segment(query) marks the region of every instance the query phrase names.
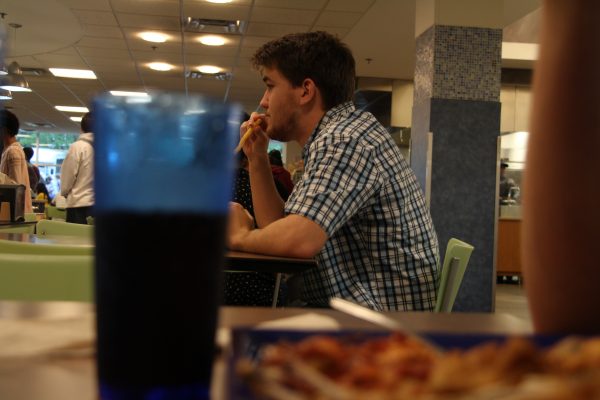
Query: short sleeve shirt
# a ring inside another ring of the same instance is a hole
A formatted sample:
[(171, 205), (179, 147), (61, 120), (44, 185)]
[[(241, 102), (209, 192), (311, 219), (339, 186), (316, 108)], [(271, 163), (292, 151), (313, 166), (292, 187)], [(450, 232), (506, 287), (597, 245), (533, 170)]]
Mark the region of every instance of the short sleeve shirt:
[(313, 305), (326, 305), (331, 297), (341, 297), (378, 310), (431, 310), (435, 307), (439, 254), (438, 243), (431, 218), (415, 176), (387, 131), (370, 113), (356, 110), (352, 102), (333, 107), (325, 114), (303, 149), (305, 169), (302, 179), (296, 185), (285, 207), (286, 214), (301, 215), (318, 224), (329, 235), (326, 244), (317, 256), (317, 268), (304, 273), (304, 300)]

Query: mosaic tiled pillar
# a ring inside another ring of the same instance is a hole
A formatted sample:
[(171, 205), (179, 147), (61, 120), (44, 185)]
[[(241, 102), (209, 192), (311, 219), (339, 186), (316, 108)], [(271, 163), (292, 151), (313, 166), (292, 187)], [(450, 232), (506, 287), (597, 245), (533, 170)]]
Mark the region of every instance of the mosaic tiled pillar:
[[(495, 272), (494, 268), (496, 211), (497, 147), (500, 124), (501, 29), (435, 25), (417, 37), (411, 156), (411, 164), (424, 190), (426, 186), (428, 168), (430, 173), (430, 208), (439, 240), (442, 258), (448, 241), (452, 236), (474, 245), (475, 249), (454, 307), (456, 311), (488, 312), (494, 310)], [(428, 167), (428, 151), (431, 147), (431, 163)], [(427, 143), (431, 132), (431, 146)]]

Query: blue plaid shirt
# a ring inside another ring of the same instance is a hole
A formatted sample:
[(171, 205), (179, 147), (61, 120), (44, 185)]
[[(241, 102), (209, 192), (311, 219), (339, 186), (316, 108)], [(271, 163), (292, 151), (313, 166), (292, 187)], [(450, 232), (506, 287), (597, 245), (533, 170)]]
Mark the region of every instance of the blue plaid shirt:
[(302, 179), (297, 183), (285, 206), (286, 214), (301, 215), (313, 221), (325, 230), (329, 238), (317, 257), (317, 268), (304, 273), (304, 300), (313, 305), (327, 305), (331, 297), (341, 297), (377, 310), (433, 310), (436, 299), (439, 251), (437, 239), (431, 218), (415, 176), (387, 131), (370, 113), (356, 110), (352, 102), (333, 107), (325, 114), (303, 149), (305, 169)]

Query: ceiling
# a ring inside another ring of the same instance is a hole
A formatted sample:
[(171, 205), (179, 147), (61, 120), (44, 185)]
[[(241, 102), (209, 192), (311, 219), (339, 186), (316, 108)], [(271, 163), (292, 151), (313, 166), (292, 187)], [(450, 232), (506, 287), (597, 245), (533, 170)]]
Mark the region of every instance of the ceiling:
[[(147, 90), (154, 89), (204, 94), (226, 101), (240, 102), (246, 111), (251, 112), (257, 107), (264, 88), (258, 73), (251, 68), (248, 60), (257, 48), (269, 40), (294, 32), (325, 30), (337, 35), (350, 46), (357, 60), (357, 76), (412, 80), (414, 65), (415, 2), (424, 0), (234, 0), (228, 4), (215, 4), (202, 0), (9, 0), (0, 3), (0, 12), (6, 13), (3, 24), (19, 23), (23, 27), (16, 29), (7, 26), (8, 40), (7, 62), (16, 61), (26, 70), (26, 77), (33, 91), (29, 93), (13, 93), (13, 99), (3, 103), (19, 116), (22, 129), (62, 133), (78, 133), (79, 123), (71, 121), (69, 117), (79, 115), (55, 110), (54, 105), (87, 106), (94, 95), (107, 90)], [(186, 32), (179, 22), (186, 17), (246, 21), (246, 28), (242, 34), (225, 34), (229, 42), (221, 48), (201, 45), (196, 39), (203, 33)], [(514, 28), (514, 24), (538, 8), (539, 0), (504, 0), (504, 23), (515, 36), (522, 30), (531, 37), (531, 29)], [(198, 79), (185, 78), (184, 70), (193, 70), (201, 64), (218, 65), (233, 75), (230, 80)], [(98, 80), (58, 78), (46, 72), (49, 67), (94, 70)], [(168, 33), (171, 39), (164, 43), (150, 43), (138, 38), (137, 33), (149, 30)], [(146, 64), (155, 61), (166, 62), (175, 66), (172, 71), (162, 72), (149, 69)], [(35, 76), (33, 69), (40, 69)]]

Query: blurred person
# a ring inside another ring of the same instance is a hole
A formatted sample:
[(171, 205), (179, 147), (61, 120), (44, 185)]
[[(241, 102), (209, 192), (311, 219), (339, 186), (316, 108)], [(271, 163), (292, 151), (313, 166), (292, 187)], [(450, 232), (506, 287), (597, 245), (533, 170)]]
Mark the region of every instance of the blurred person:
[[(436, 299), (438, 267), (438, 243), (431, 218), (415, 176), (390, 136), (370, 113), (357, 110), (351, 101), (355, 82), (355, 61), (348, 47), (335, 37), (323, 31), (287, 35), (265, 44), (253, 55), (252, 62), (261, 74), (267, 89), (260, 103), (266, 114), (253, 113), (250, 121), (241, 125), (241, 135), (246, 131), (250, 123), (258, 125), (242, 148), (249, 160), (249, 169), (256, 224), (243, 208), (235, 202), (231, 204), (228, 240), (231, 249), (272, 255), (316, 259), (317, 267), (304, 273), (303, 300), (310, 306), (327, 308), (330, 297), (339, 297), (379, 310), (433, 310)], [(274, 185), (267, 151), (270, 138), (284, 142), (297, 141), (303, 149), (305, 172), (286, 203), (280, 199)]]
[(25, 155), (23, 148), (16, 138), (19, 131), (19, 120), (13, 113), (7, 110), (0, 110), (0, 134), (3, 145), (3, 149), (0, 161), (0, 172), (4, 173), (11, 179), (18, 184), (25, 185), (24, 213), (32, 213), (31, 188)]
[(501, 200), (513, 199), (514, 190), (519, 188), (513, 179), (506, 176), (506, 171), (509, 166), (506, 162), (501, 162), (500, 170), (499, 191), (499, 195)]
[(92, 114), (88, 112), (83, 117), (81, 123), (81, 133), (76, 141), (72, 143), (62, 165), (60, 182), (62, 182), (60, 189), (60, 194), (66, 198), (66, 221), (74, 223), (87, 224), (87, 216), (93, 216), (94, 194), (94, 155), (92, 127), (93, 123)]
[(47, 202), (45, 203), (49, 203), (52, 199), (45, 184), (44, 183), (40, 181), (36, 186), (35, 191), (37, 193), (36, 198), (36, 200), (42, 200)]
[(281, 183), (285, 188), (287, 192), (287, 195), (283, 197), (285, 201), (289, 196), (293, 190), (294, 184), (291, 178), (291, 174), (284, 168), (282, 158), (281, 151), (274, 149), (268, 153), (271, 166), (272, 173), (275, 179)]
[(35, 165), (30, 162), (34, 154), (34, 149), (28, 146), (23, 148), (27, 163), (29, 181), (32, 192), (36, 193), (36, 189), (37, 185), (40, 180), (40, 175), (39, 168)]
[[(600, 100), (600, 2), (583, 0), (544, 0), (542, 10), (540, 52), (534, 75), (532, 116), (524, 181), (523, 246), (524, 282), (535, 330), (541, 333), (600, 333), (600, 264), (596, 252), (600, 243), (600, 185), (598, 175), (600, 168), (600, 114), (598, 110)], [(565, 141), (565, 132), (574, 133)]]

